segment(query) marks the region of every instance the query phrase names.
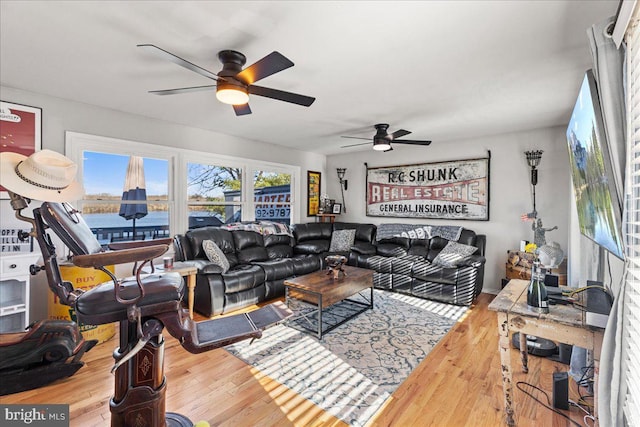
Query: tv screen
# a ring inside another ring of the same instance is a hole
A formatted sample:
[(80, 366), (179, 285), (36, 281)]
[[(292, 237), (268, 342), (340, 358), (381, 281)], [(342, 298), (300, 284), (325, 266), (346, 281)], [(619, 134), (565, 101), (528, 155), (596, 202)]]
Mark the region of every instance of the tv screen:
[(567, 130), (567, 137), (573, 183), (580, 229), (581, 233), (617, 257), (624, 259), (621, 229), (621, 207), (613, 180), (611, 159), (604, 131), (597, 89), (593, 74), (590, 69), (585, 75)]

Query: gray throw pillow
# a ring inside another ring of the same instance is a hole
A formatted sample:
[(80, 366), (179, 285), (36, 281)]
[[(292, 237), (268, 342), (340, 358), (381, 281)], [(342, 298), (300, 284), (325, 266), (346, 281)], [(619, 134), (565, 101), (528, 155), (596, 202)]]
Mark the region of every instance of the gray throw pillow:
[(349, 251), (355, 240), (356, 229), (347, 229), (343, 230), (333, 231), (329, 251), (332, 252), (344, 252)]
[(455, 268), (463, 261), (469, 258), (472, 254), (476, 252), (478, 248), (473, 246), (466, 245), (451, 241), (449, 241), (445, 247), (441, 251), (433, 260), (433, 264), (441, 266), (445, 268)]
[(202, 245), (203, 249), (209, 261), (222, 268), (222, 273), (226, 273), (230, 268), (230, 264), (224, 253), (214, 241), (210, 240), (203, 240)]

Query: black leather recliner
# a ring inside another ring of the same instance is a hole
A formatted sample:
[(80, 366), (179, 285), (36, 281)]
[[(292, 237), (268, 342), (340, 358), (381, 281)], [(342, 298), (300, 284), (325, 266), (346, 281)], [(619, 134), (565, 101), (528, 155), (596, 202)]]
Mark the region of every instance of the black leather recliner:
[[(263, 235), (254, 231), (236, 230), (231, 231), (215, 227), (202, 227), (174, 237), (174, 245), (177, 260), (187, 262), (197, 266), (198, 270), (194, 295), (194, 309), (205, 316), (211, 316), (224, 313), (278, 297), (284, 296), (284, 281), (289, 278), (314, 272), (321, 268), (321, 260), (317, 255), (294, 254), (292, 237), (284, 234)], [(209, 261), (202, 248), (203, 240), (212, 240), (220, 247), (230, 264), (230, 269), (223, 273), (222, 268)]]

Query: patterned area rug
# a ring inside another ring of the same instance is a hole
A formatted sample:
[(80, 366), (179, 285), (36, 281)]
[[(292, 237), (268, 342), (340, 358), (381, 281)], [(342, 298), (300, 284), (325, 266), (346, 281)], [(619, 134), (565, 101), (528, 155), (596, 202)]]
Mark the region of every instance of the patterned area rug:
[[(282, 325), (265, 330), (262, 338), (250, 345), (248, 341), (227, 346), (228, 351), (350, 425), (361, 426), (367, 422), (436, 344), (466, 312), (467, 308), (429, 301), (384, 291), (374, 290), (374, 309), (366, 311), (325, 335), (321, 342), (313, 336)], [(330, 308), (332, 315), (339, 315), (341, 309), (338, 305)]]

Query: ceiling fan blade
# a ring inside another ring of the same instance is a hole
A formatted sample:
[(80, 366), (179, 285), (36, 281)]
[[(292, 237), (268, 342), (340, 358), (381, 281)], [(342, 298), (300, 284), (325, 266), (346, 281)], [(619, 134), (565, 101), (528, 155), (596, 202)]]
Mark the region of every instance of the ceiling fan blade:
[(365, 142), (367, 143), (362, 143), (346, 145), (339, 147), (342, 148), (346, 148), (351, 147), (364, 145), (371, 144), (371, 142)]
[(357, 139), (366, 140), (371, 141), (371, 138), (358, 137), (350, 136), (341, 136), (342, 138)]
[(262, 96), (308, 107), (315, 101), (315, 98), (275, 89), (252, 85), (251, 84), (248, 88), (249, 93), (255, 95)]
[(293, 66), (295, 64), (279, 52), (275, 51), (268, 55), (238, 73), (235, 77), (242, 81), (244, 83), (249, 85), (264, 78)]
[(206, 85), (204, 86), (200, 86), (180, 88), (163, 90), (154, 90), (148, 92), (157, 95), (171, 95), (185, 93), (201, 91), (208, 90), (216, 87), (216, 85)]
[(236, 116), (239, 116), (251, 114), (252, 112), (250, 108), (248, 102), (247, 104), (237, 105), (233, 105), (233, 108), (235, 112)]
[(392, 139), (394, 139), (394, 140), (403, 136), (405, 136), (413, 132), (402, 129), (399, 129), (391, 134)]
[(417, 145), (421, 145), (425, 146), (430, 145), (432, 141), (422, 140), (395, 140), (392, 142), (396, 143), (409, 144)]
[[(189, 70), (197, 73), (203, 76), (214, 80), (218, 80), (219, 78), (216, 74), (209, 71), (192, 63), (169, 52), (159, 47), (152, 44), (140, 44), (136, 47), (140, 47), (151, 53), (166, 59)], [(223, 78), (220, 79), (224, 80)]]
[(393, 147), (391, 145), (390, 148), (386, 150), (382, 151), (385, 152), (393, 151)]

